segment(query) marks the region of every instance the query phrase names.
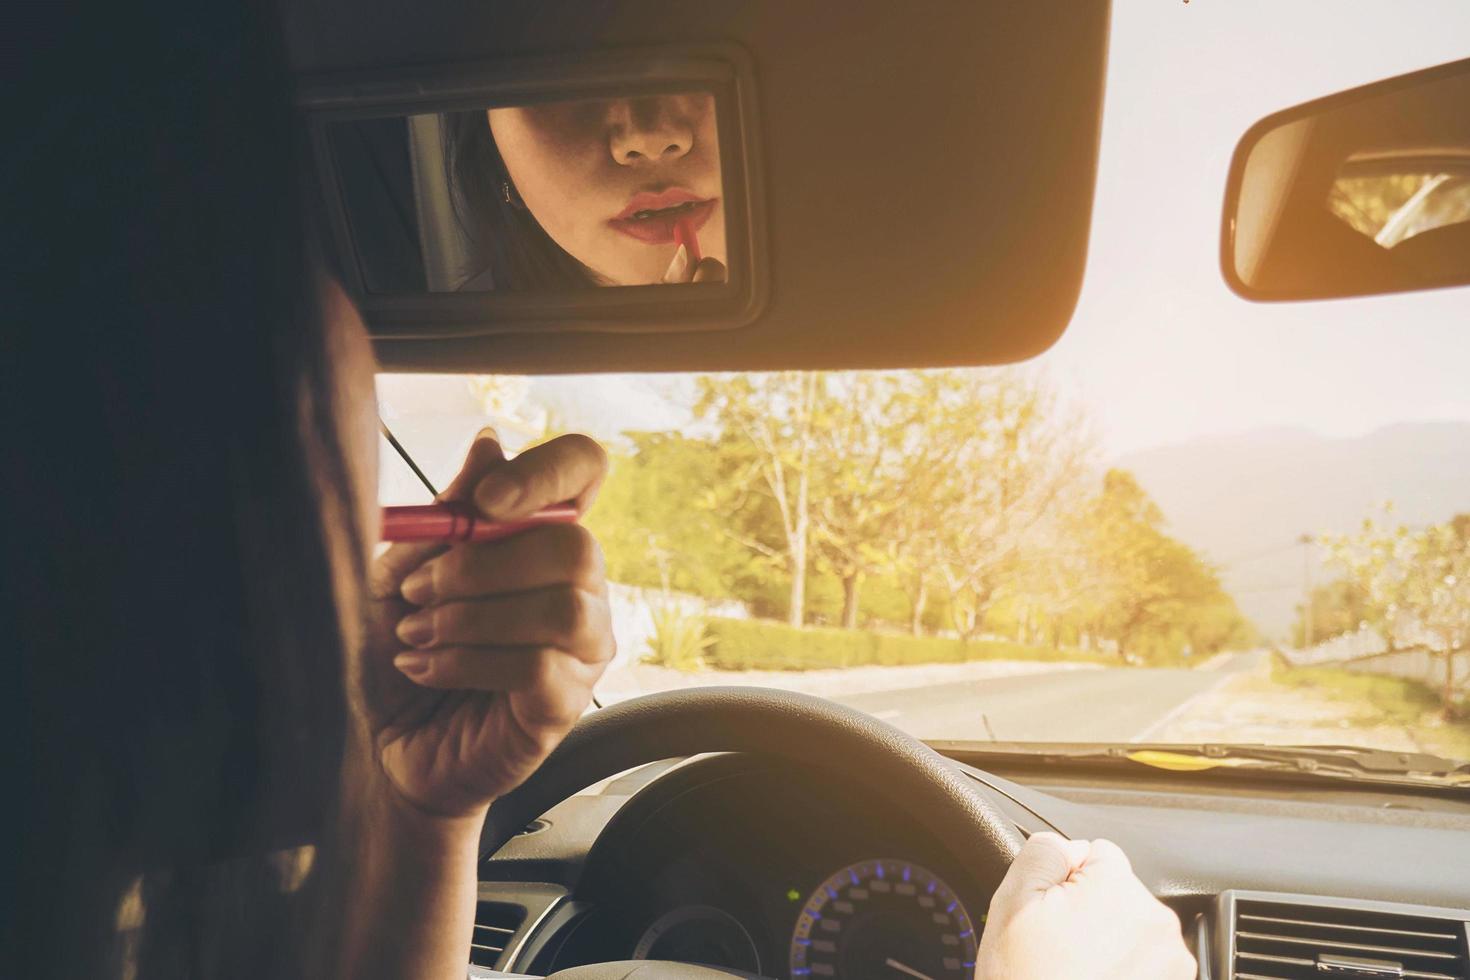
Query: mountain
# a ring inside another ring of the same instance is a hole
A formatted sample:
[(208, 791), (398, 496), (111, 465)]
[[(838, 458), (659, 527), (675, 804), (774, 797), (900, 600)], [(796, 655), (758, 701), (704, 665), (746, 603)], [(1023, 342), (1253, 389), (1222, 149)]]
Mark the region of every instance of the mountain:
[[(1384, 502), (1393, 501), (1397, 520), (1413, 525), (1442, 521), (1460, 511), (1470, 511), (1470, 422), (1401, 422), (1358, 437), (1334, 438), (1295, 428), (1262, 429), (1231, 435), (1206, 437), (1122, 456), (1114, 464), (1132, 471), (1162, 508), (1173, 534), (1206, 554), (1219, 567), (1243, 611), (1269, 636), (1285, 638), (1303, 595), (1304, 547), (1297, 541), (1302, 535), (1351, 531)], [(1311, 574), (1317, 583), (1336, 573), (1322, 563), (1321, 549), (1313, 548)]]

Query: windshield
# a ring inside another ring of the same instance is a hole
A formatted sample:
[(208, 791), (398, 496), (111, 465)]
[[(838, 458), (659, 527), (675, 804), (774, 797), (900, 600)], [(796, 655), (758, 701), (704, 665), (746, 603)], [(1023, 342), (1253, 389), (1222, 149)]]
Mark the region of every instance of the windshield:
[[(1263, 114), (1341, 89), (1467, 55), (1470, 9), (1454, 0), (1413, 7), (1334, 4), (1329, 24), (1318, 6), (1188, 0), (1182, 3), (1116, 3), (1093, 234), (1083, 295), (1068, 334), (1038, 361), (1018, 367), (937, 371), (548, 377), (381, 375), (378, 390), (384, 421), (438, 486), (456, 470), (474, 433), (491, 424), (512, 451), (563, 431), (586, 431), (609, 446), (612, 472), (588, 521), (606, 552), (620, 654), (597, 691), (603, 704), (657, 690), (707, 684), (761, 684), (833, 697), (925, 738), (1013, 742), (1346, 744), (1470, 760), (1470, 474), (1469, 289), (1452, 289), (1348, 302), (1252, 305), (1228, 293), (1217, 264), (1220, 203), (1234, 142)], [(382, 502), (425, 502), (428, 493), (384, 443)]]

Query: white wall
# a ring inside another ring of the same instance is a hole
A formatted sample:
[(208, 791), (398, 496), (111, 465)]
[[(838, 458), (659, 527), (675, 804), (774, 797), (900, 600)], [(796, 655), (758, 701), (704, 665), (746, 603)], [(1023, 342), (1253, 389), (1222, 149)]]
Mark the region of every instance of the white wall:
[[(1437, 691), (1442, 687), (1445, 670), (1445, 658), (1423, 646), (1387, 653), (1385, 641), (1371, 629), (1363, 629), (1356, 633), (1339, 636), (1303, 651), (1288, 651), (1285, 655), (1294, 666), (1336, 666), (1347, 670), (1407, 678), (1428, 684)], [(1470, 649), (1454, 654), (1454, 669), (1457, 691), (1470, 694)]]

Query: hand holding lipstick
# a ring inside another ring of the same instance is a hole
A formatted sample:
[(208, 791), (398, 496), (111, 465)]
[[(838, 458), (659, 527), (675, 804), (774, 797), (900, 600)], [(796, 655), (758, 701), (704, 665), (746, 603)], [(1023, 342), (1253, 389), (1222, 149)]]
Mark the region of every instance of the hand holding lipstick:
[(664, 284), (712, 282), (726, 282), (726, 270), (724, 265), (712, 256), (693, 262), (685, 246), (681, 244), (676, 250), (672, 261), (662, 280)]
[[(353, 699), (367, 724), (379, 764), (397, 799), (431, 816), (479, 818), (490, 802), (525, 779), (580, 717), (614, 649), (601, 554), (591, 535), (576, 523), (553, 523), (484, 543), (395, 543), (374, 564), (371, 584), (374, 601), (370, 640), (355, 674), (360, 696)], [(606, 473), (606, 455), (594, 441), (581, 436), (562, 436), (506, 460), (493, 433), (485, 430), (475, 442), (460, 473), (438, 499), (456, 502), (495, 522), (517, 522), (542, 509), (565, 502), (584, 514)]]
[(702, 256), (698, 238), (698, 230), (694, 221), (686, 218), (674, 223), (674, 237), (677, 247), (672, 261), (662, 280), (666, 284), (694, 282), (726, 282), (726, 270), (723, 264), (716, 259)]

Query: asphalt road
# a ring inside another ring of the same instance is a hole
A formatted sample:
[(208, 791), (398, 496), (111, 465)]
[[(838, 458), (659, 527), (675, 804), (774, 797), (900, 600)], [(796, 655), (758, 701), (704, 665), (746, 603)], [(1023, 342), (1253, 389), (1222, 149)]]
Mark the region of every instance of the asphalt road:
[(1196, 696), (1212, 689), (1234, 672), (1252, 667), (1259, 654), (1240, 654), (1207, 670), (1139, 668), (1117, 668), (1050, 672), (840, 697), (835, 700), (867, 712), (921, 738), (1013, 741), (1108, 742), (1144, 741)]

